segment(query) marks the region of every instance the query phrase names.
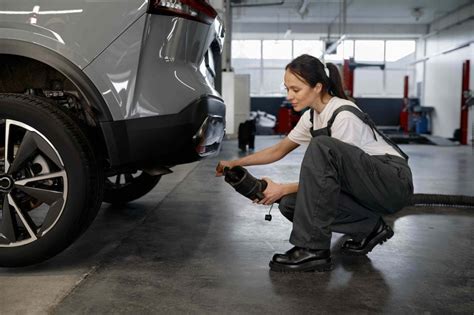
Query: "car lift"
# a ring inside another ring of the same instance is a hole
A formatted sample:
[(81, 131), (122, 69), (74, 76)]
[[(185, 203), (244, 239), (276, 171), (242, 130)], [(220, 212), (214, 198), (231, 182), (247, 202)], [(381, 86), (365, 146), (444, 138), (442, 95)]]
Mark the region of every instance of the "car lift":
[[(420, 106), (414, 102), (412, 103), (408, 97), (409, 83), (409, 76), (404, 76), (404, 88), (403, 99), (400, 112), (400, 124), (397, 128), (383, 130), (389, 137), (397, 143), (409, 143), (430, 144), (448, 146), (457, 145), (456, 143), (445, 138), (431, 135), (431, 114), (434, 107)], [(474, 104), (474, 100), (469, 89), (470, 61), (466, 60), (463, 64), (461, 107), (460, 136), (460, 144), (468, 144), (467, 136), (468, 132), (468, 108)], [(366, 64), (354, 62), (354, 58), (344, 59), (343, 70), (343, 77), (346, 95), (353, 99), (354, 85), (354, 70), (359, 67), (379, 67), (384, 70), (385, 64)], [(417, 126), (423, 126), (423, 128), (417, 128)]]

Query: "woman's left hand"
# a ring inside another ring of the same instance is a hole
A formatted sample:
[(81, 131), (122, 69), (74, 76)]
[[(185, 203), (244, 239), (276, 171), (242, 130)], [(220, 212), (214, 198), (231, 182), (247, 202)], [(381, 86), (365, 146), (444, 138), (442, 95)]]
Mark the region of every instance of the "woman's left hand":
[(261, 178), (267, 182), (267, 186), (263, 193), (264, 194), (264, 198), (259, 201), (255, 201), (259, 204), (270, 205), (280, 199), (284, 196), (284, 185), (273, 182), (270, 178), (265, 177)]

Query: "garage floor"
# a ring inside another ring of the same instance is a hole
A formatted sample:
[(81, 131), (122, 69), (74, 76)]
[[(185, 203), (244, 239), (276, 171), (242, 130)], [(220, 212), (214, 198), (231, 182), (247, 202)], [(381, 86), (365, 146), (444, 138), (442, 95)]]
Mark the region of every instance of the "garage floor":
[[(291, 247), (288, 241), (291, 225), (274, 206), (273, 221), (263, 220), (270, 207), (255, 205), (236, 193), (223, 179), (214, 177), (214, 169), (218, 159), (213, 158), (196, 163), (177, 167), (174, 174), (167, 175), (152, 193), (124, 207), (115, 208), (105, 203), (93, 226), (72, 247), (44, 264), (20, 269), (0, 269), (0, 314), (47, 313), (65, 314), (78, 313), (122, 314), (171, 313), (330, 313), (435, 313), (474, 313), (474, 209), (434, 208), (407, 208), (386, 220), (394, 226), (395, 236), (366, 257), (346, 257), (339, 254), (341, 235), (334, 234), (332, 251), (335, 269), (326, 273), (282, 274), (269, 272), (268, 263), (274, 252), (283, 252)], [(415, 192), (473, 195), (474, 191), (474, 153), (472, 147), (445, 147), (410, 145), (402, 148), (409, 154), (415, 182)], [(277, 181), (296, 181), (304, 151), (300, 149), (274, 165), (248, 168), (256, 177), (268, 176)], [(238, 156), (236, 141), (226, 141), (219, 159), (230, 159)], [(257, 150), (278, 141), (279, 137), (256, 137)]]

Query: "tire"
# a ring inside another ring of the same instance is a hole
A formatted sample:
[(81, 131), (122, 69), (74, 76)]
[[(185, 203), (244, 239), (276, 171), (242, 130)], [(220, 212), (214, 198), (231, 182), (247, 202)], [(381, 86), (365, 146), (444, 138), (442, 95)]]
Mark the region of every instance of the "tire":
[(103, 170), (98, 165), (94, 152), (81, 129), (63, 110), (41, 98), (15, 94), (0, 94), (0, 214), (0, 266), (13, 267), (31, 265), (48, 259), (65, 249), (91, 224), (99, 209), (103, 192)]
[(152, 190), (157, 185), (161, 178), (161, 175), (153, 176), (141, 171), (132, 173), (132, 172), (118, 174), (115, 176), (108, 177), (105, 182), (104, 193), (104, 201), (113, 204), (123, 204), (137, 199), (143, 196)]

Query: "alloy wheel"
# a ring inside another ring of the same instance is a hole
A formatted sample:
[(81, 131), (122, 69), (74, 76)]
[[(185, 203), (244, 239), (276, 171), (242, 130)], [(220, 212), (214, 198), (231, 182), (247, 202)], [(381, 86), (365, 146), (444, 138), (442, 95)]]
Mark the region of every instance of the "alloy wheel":
[(3, 133), (4, 139), (0, 160), (0, 189), (0, 247), (16, 247), (32, 243), (43, 237), (53, 228), (60, 218), (67, 200), (68, 184), (67, 176), (62, 158), (51, 142), (41, 133), (33, 127), (19, 121), (3, 118), (0, 122), (0, 134)]

